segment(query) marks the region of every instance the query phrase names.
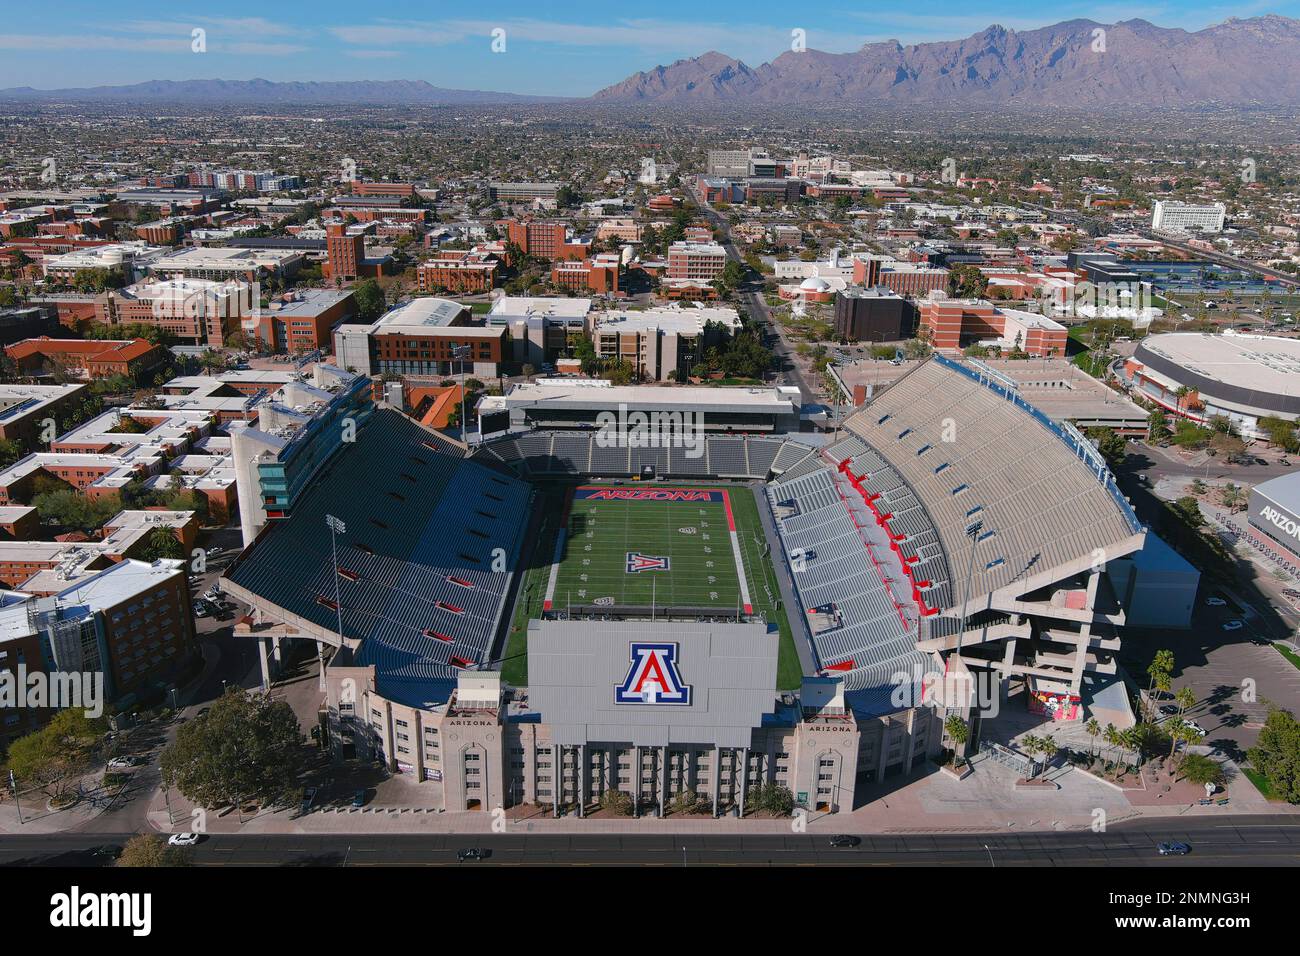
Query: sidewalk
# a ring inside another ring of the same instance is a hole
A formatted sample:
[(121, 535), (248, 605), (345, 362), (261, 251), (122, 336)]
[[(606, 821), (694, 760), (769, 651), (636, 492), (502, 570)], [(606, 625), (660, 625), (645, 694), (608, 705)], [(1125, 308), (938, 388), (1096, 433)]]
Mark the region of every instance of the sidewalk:
[[(868, 792), (871, 802), (853, 813), (807, 815), (806, 828), (811, 831), (870, 835), (916, 833), (1013, 832), (1088, 829), (1098, 820), (1096, 810), (1104, 811), (1107, 825), (1142, 817), (1164, 817), (1294, 813), (1300, 816), (1300, 807), (1266, 802), (1242, 775), (1225, 794), (1232, 799), (1228, 807), (1167, 804), (1154, 795), (1135, 801), (1121, 789), (1064, 767), (1050, 774), (1059, 790), (1016, 790), (1012, 772), (990, 761), (981, 761), (967, 778), (959, 782), (933, 769), (890, 791)], [(207, 832), (255, 834), (396, 833), (485, 833), (494, 832), (564, 834), (623, 832), (633, 834), (706, 833), (734, 835), (792, 832), (794, 819), (747, 819), (676, 816), (660, 819), (550, 817), (549, 813), (499, 823), (492, 813), (441, 813), (433, 809), (366, 806), (319, 809), (299, 818), (296, 809), (263, 812), (240, 823), (237, 814), (208, 815)], [(161, 797), (150, 807), (149, 822), (156, 830), (176, 832), (189, 826), (189, 805), (173, 793), (172, 806), (178, 824), (170, 829)]]

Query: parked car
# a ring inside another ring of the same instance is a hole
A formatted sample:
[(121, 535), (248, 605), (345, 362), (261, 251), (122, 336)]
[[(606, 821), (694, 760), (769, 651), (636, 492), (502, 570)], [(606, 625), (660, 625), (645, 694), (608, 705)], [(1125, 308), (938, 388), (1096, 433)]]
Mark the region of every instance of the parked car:
[(1172, 716), (1178, 713), (1178, 709), (1177, 705), (1171, 704), (1167, 704), (1160, 707), (1160, 713), (1166, 716)]
[(201, 599), (194, 602), (194, 613), (196, 618), (206, 618), (213, 614), (214, 609), (210, 603)]
[(1188, 843), (1174, 841), (1162, 842), (1158, 844), (1158, 851), (1160, 855), (1185, 855), (1191, 852), (1191, 847)]
[(836, 848), (852, 848), (857, 846), (862, 842), (859, 837), (852, 835), (839, 834), (831, 837), (829, 842), (831, 847)]
[(351, 807), (358, 808), (364, 807), (367, 797), (365, 789), (355, 791)]
[(1233, 631), (1241, 629), (1244, 625), (1242, 621), (1238, 619), (1226, 621), (1222, 626), (1223, 631)]
[(1222, 598), (1215, 596), (1211, 596), (1206, 599), (1206, 606), (1219, 607), (1226, 606), (1226, 601)]
[(480, 861), (486, 858), (487, 852), (480, 848), (475, 847), (473, 848), (466, 848), (460, 849), (457, 853), (458, 862), (464, 862), (468, 860)]
[(1207, 731), (1194, 721), (1188, 721), (1185, 725), (1188, 729), (1197, 735), (1202, 737), (1206, 735)]
[(191, 832), (175, 833), (168, 840), (169, 846), (186, 847), (193, 846), (200, 842), (201, 837), (200, 834)]
[(95, 857), (105, 858), (115, 860), (121, 856), (123, 849), (120, 845), (110, 844), (105, 844), (94, 847), (90, 850), (90, 854)]
[(301, 814), (307, 814), (310, 810), (313, 804), (318, 791), (317, 787), (308, 787), (304, 790), (301, 808)]

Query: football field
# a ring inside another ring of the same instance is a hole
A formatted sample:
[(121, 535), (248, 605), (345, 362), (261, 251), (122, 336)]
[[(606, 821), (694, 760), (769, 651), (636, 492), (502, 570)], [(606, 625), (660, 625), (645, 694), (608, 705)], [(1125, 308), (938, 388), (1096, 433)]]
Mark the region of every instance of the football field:
[(566, 533), (556, 545), (556, 559), (551, 568), (544, 607), (560, 609), (570, 606), (670, 607), (753, 613), (728, 490), (660, 487), (584, 486), (576, 489), (571, 500)]

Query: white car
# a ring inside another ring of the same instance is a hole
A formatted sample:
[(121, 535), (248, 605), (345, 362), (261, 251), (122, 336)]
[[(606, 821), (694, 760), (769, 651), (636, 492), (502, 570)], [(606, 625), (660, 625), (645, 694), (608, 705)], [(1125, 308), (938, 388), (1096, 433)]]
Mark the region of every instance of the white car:
[(110, 760), (107, 765), (108, 770), (125, 770), (134, 768), (136, 764), (135, 758), (125, 757), (117, 757)]
[(1224, 631), (1234, 631), (1240, 629), (1244, 626), (1241, 620), (1234, 619), (1226, 622), (1221, 626)]
[(196, 845), (200, 839), (200, 835), (192, 832), (175, 833), (169, 838), (168, 842), (169, 846), (186, 847)]
[(1205, 602), (1207, 606), (1218, 607), (1226, 606), (1226, 601), (1218, 596), (1212, 596), (1207, 598)]
[(1188, 729), (1197, 735), (1202, 737), (1206, 735), (1207, 731), (1194, 721), (1188, 721), (1185, 725)]

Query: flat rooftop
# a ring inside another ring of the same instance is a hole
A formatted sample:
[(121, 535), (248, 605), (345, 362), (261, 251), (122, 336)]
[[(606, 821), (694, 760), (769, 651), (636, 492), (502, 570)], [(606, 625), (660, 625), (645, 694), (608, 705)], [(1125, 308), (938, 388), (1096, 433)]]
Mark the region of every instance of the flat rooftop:
[(452, 326), (467, 310), (465, 306), (452, 300), (434, 297), (415, 299), (384, 314), (371, 328), (373, 332), (396, 333), (404, 332), (417, 334), (425, 333), (434, 328), (444, 328)]
[(1215, 381), (1247, 390), (1285, 396), (1300, 396), (1300, 339), (1245, 334), (1165, 333), (1146, 337), (1139, 345), (1134, 356), (1141, 362), (1145, 353), (1151, 353)]
[(509, 296), (502, 296), (495, 301), (488, 315), (489, 321), (496, 316), (514, 317), (553, 316), (568, 318), (583, 318), (590, 312), (592, 300), (588, 298)]
[(484, 396), (479, 406), (482, 411), (502, 411), (543, 403), (558, 408), (613, 410), (619, 406), (649, 409), (701, 410), (788, 413), (796, 412), (799, 402), (796, 390), (785, 391), (774, 387), (763, 388), (690, 386), (657, 387), (653, 386), (614, 386), (603, 380), (579, 380), (555, 378), (517, 384), (505, 396)]
[(635, 332), (659, 330), (670, 332), (682, 332), (701, 333), (707, 321), (717, 322), (733, 330), (741, 323), (736, 309), (718, 307), (689, 308), (677, 306), (666, 306), (637, 311), (623, 310), (601, 313), (595, 317), (595, 331), (600, 332)]

